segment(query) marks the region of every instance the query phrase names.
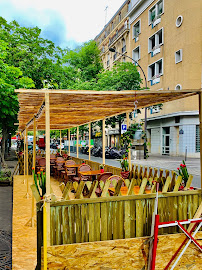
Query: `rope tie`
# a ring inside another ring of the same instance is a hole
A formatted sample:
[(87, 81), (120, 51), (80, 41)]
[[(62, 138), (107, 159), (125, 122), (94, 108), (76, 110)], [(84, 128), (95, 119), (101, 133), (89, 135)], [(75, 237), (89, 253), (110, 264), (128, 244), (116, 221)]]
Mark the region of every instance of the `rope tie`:
[(49, 194), (45, 194), (43, 199), (40, 201), (43, 202), (42, 207), (41, 205), (40, 211), (42, 211), (42, 209), (44, 206), (45, 202), (50, 203), (51, 201), (51, 197), (54, 196), (55, 196), (57, 201), (64, 201), (64, 198), (62, 197), (57, 196), (53, 193)]

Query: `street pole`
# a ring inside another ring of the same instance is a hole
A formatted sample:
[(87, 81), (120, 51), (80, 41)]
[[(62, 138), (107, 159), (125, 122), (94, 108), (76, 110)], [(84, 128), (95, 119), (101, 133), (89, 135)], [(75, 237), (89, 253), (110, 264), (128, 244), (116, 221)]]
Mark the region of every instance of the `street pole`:
[[(125, 54), (123, 54), (119, 52), (118, 52), (113, 48), (109, 48), (109, 51), (115, 53), (117, 53), (121, 55), (130, 59), (136, 63), (141, 70), (143, 74), (145, 82), (145, 87), (147, 90), (147, 81), (146, 76), (143, 69), (142, 68), (137, 61), (130, 57)], [(146, 137), (147, 125), (147, 107), (145, 107), (145, 123), (144, 128), (145, 132), (144, 141), (144, 159), (148, 158), (147, 157), (147, 149), (146, 145), (147, 141)]]

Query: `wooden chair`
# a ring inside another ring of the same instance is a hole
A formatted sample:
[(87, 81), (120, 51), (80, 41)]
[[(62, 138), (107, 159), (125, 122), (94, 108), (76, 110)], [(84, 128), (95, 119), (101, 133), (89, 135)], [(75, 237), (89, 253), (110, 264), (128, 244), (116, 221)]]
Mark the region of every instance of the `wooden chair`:
[(81, 172), (90, 171), (92, 170), (90, 166), (91, 165), (85, 164), (81, 164), (78, 169), (78, 177), (73, 177), (73, 181), (79, 182), (82, 181), (87, 181), (91, 180), (91, 176), (84, 176), (79, 173)]
[(43, 157), (38, 160), (38, 164), (36, 168), (37, 173), (38, 172), (39, 172), (42, 168), (44, 172), (46, 168), (46, 159)]
[[(121, 180), (123, 181), (121, 186), (123, 186), (121, 187), (125, 186), (125, 182), (123, 178), (120, 176), (116, 175), (112, 175), (112, 176), (108, 178), (110, 180), (110, 184), (109, 188), (114, 188), (116, 182), (116, 185), (120, 179)], [(113, 196), (114, 195), (114, 191), (110, 190), (109, 191), (110, 196)]]
[(36, 155), (36, 166), (37, 168), (39, 159), (43, 158), (42, 157), (41, 155)]
[(52, 175), (53, 173), (53, 166), (55, 166), (55, 164), (56, 158), (54, 154), (50, 154), (50, 170)]
[(62, 157), (57, 157), (55, 161), (55, 166), (53, 166), (54, 174), (55, 178), (59, 179), (60, 177), (60, 172), (64, 170), (64, 167), (63, 166), (65, 161), (64, 160)]
[(98, 181), (98, 185), (95, 191), (96, 195), (99, 197), (101, 196), (102, 190), (99, 183), (101, 182), (99, 181), (103, 181), (105, 183), (108, 178), (109, 180), (109, 177), (113, 175), (111, 172), (105, 172), (99, 176)]
[(76, 176), (76, 168), (70, 168), (66, 167), (66, 165), (74, 165), (76, 164), (74, 160), (67, 160), (65, 163), (65, 167), (64, 165), (65, 169), (66, 170), (61, 171), (61, 177), (64, 181), (66, 184), (71, 178), (71, 176)]

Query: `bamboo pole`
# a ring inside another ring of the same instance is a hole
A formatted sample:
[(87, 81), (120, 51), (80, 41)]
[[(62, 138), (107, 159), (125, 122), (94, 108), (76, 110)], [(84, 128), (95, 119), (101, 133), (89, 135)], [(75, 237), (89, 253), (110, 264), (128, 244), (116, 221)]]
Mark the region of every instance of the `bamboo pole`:
[(89, 160), (91, 160), (91, 123), (89, 123)]
[[(47, 93), (45, 93), (45, 117), (46, 135), (46, 195), (50, 195), (50, 111), (49, 94)], [(50, 203), (47, 203), (47, 235), (46, 233), (47, 239), (47, 245), (50, 246)], [(45, 238), (45, 235), (44, 236)]]
[(77, 158), (79, 158), (79, 126), (77, 126)]
[[(198, 97), (199, 95), (199, 120), (200, 126), (199, 124), (200, 132), (200, 163), (201, 173), (202, 171), (202, 93), (199, 93)], [(201, 174), (201, 189), (202, 187), (202, 172)]]
[(44, 268), (42, 269), (47, 270), (47, 204), (45, 200), (43, 207), (43, 248), (44, 254), (43, 252)]
[[(131, 170), (131, 150), (129, 146), (128, 158), (129, 166), (129, 170)], [(127, 121), (127, 129), (128, 129), (130, 124), (129, 121), (129, 112), (126, 113)]]
[(102, 141), (103, 155), (103, 166), (105, 163), (105, 119), (103, 119), (102, 122)]
[(60, 131), (60, 156), (61, 154), (61, 129)]
[(68, 136), (69, 146), (68, 151), (69, 149), (69, 157), (70, 155), (70, 129), (68, 129)]
[(26, 159), (25, 164), (26, 162), (25, 171), (26, 177), (27, 189), (25, 197), (28, 199), (30, 197), (29, 192), (29, 185), (28, 172), (29, 174), (28, 169), (29, 169), (28, 164), (28, 130), (26, 126), (25, 133), (25, 141), (26, 141), (25, 145), (25, 149), (26, 155), (25, 153)]
[[(33, 137), (33, 169), (35, 173), (36, 157), (36, 119), (34, 116), (34, 128), (33, 132), (34, 130), (33, 134), (34, 132)], [(34, 196), (32, 192), (32, 209), (31, 222), (31, 226), (34, 227), (34, 219), (35, 215), (34, 210), (34, 203), (35, 205)], [(34, 176), (32, 176), (33, 178), (33, 185), (34, 183)]]
[(23, 184), (25, 184), (26, 172), (26, 137), (24, 132), (24, 177)]

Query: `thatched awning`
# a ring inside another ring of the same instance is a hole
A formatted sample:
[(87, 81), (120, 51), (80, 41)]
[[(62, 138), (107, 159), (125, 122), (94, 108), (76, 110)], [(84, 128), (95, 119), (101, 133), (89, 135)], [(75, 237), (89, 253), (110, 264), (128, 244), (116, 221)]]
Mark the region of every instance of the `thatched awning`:
[[(34, 117), (45, 104), (45, 93), (49, 93), (50, 101), (50, 129), (55, 130), (67, 129), (116, 115), (127, 112), (131, 112), (134, 111), (134, 103), (137, 99), (137, 108), (142, 108), (157, 104), (188, 97), (195, 95), (201, 92), (201, 89), (193, 90), (169, 90), (165, 91), (161, 90), (157, 91), (146, 90), (142, 91), (137, 90), (137, 91), (132, 90), (126, 91), (107, 91), (75, 90), (57, 90), (43, 89), (39, 90), (33, 89), (17, 89), (20, 107), (18, 116), (19, 124), (19, 131), (24, 130), (29, 121)], [(37, 128), (41, 130), (45, 130), (45, 114), (42, 109), (42, 116), (37, 121)], [(29, 127), (30, 130), (32, 128), (32, 124)]]

